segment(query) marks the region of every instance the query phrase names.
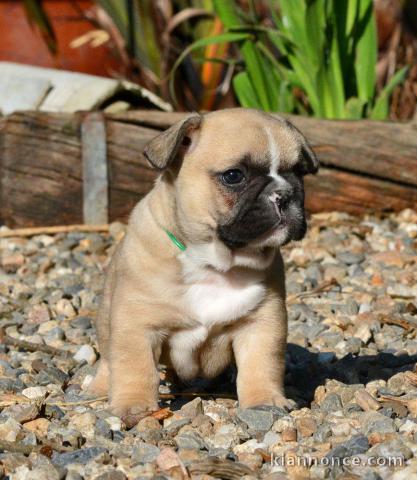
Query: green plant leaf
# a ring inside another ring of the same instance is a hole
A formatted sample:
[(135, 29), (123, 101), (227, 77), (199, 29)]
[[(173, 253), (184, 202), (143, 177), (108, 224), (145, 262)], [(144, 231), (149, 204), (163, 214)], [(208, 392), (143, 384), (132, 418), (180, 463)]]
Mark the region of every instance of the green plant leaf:
[(161, 69), (162, 51), (159, 42), (159, 35), (156, 26), (156, 19), (154, 18), (152, 0), (136, 0), (134, 7), (133, 18), (131, 18), (129, 22), (133, 22), (134, 29), (135, 55), (140, 59), (146, 58), (146, 65), (159, 79), (161, 75)]
[(169, 90), (172, 98), (176, 103), (176, 99), (174, 85), (174, 81), (175, 73), (179, 66), (183, 61), (191, 52), (203, 47), (214, 44), (218, 44), (230, 42), (235, 42), (242, 41), (246, 39), (250, 38), (250, 35), (245, 33), (234, 33), (230, 32), (200, 39), (194, 42), (185, 49), (177, 59), (172, 68), (169, 74)]
[(360, 99), (356, 97), (353, 97), (349, 98), (345, 105), (345, 118), (352, 119), (359, 119), (363, 118), (364, 102)]
[(374, 11), (373, 0), (360, 0), (359, 7), (358, 19), (355, 24), (353, 32), (357, 39), (355, 55), (355, 71), (358, 97), (365, 102), (371, 101), (374, 97), (376, 81), (376, 71), (377, 53), (378, 49), (377, 44), (376, 20)]
[(331, 92), (331, 98), (333, 109), (333, 118), (344, 118), (345, 112), (345, 90), (342, 66), (340, 55), (340, 51), (339, 40), (337, 32), (337, 25), (336, 10), (332, 9), (328, 17), (328, 20), (331, 26), (331, 35), (330, 56), (328, 66), (328, 76), (329, 88)]
[(370, 118), (377, 120), (384, 120), (388, 117), (389, 111), (389, 103), (390, 97), (393, 91), (396, 86), (403, 82), (408, 72), (408, 65), (398, 71), (393, 75), (388, 83), (380, 93), (377, 98), (374, 106), (371, 112)]
[(237, 7), (237, 2), (229, 0), (213, 0), (213, 6), (215, 11), (221, 20), (224, 25), (228, 29), (238, 26), (242, 25), (241, 15), (240, 17), (239, 13), (240, 13)]
[(241, 48), (242, 54), (245, 61), (246, 68), (252, 84), (257, 93), (262, 108), (266, 111), (272, 111), (274, 106), (272, 98), (273, 90), (271, 92), (271, 85), (268, 85), (268, 73), (267, 66), (265, 62), (265, 57), (259, 52), (254, 43), (250, 41), (245, 41)]
[(262, 108), (256, 92), (252, 85), (249, 77), (246, 72), (241, 72), (234, 76), (233, 81), (233, 87), (240, 104), (242, 106), (246, 108), (255, 108), (259, 109)]

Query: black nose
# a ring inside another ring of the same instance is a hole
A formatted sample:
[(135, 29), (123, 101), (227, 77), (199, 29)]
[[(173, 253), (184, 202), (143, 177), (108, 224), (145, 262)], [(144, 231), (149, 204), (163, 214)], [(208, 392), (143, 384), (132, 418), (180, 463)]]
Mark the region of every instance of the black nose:
[(282, 209), (284, 208), (288, 205), (290, 198), (291, 192), (287, 189), (276, 189), (271, 192), (266, 194), (267, 198), (274, 206), (275, 207), (279, 207), (277, 208)]

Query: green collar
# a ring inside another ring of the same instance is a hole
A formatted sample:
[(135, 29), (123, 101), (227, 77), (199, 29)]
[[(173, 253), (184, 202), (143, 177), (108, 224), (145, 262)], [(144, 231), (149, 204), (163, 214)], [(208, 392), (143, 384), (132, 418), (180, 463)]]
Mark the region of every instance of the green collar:
[(172, 243), (182, 251), (185, 251), (187, 247), (179, 241), (175, 235), (171, 232), (170, 231), (165, 229), (165, 231), (172, 242)]

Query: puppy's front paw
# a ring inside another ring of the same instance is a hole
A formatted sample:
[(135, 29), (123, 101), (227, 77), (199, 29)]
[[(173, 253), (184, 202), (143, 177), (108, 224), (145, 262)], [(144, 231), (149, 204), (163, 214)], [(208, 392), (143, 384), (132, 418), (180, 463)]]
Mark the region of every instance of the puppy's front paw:
[(259, 392), (255, 395), (252, 395), (251, 398), (246, 398), (239, 401), (241, 408), (252, 408), (262, 406), (273, 406), (283, 408), (289, 411), (293, 410), (297, 407), (296, 402), (290, 399), (287, 399), (282, 393), (278, 392)]
[(272, 400), (272, 404), (271, 405), (278, 407), (284, 408), (290, 411), (294, 410), (297, 406), (296, 402), (294, 400), (286, 398), (283, 394), (279, 393), (275, 395), (274, 395)]
[(122, 419), (127, 428), (130, 428), (137, 424), (141, 419), (149, 415), (153, 412), (158, 410), (158, 402), (149, 400), (147, 401), (141, 401), (112, 401), (110, 405), (110, 409), (112, 413)]

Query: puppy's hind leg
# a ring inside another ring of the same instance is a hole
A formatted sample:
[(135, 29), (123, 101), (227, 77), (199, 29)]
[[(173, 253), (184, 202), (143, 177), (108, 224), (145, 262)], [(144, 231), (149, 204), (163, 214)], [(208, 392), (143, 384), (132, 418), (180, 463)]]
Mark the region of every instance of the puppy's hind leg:
[(110, 373), (109, 370), (109, 366), (107, 360), (103, 358), (99, 360), (97, 371), (94, 378), (88, 387), (87, 392), (89, 394), (97, 396), (101, 396), (108, 395), (109, 389), (109, 377)]
[(87, 392), (92, 395), (102, 396), (109, 393), (109, 363), (108, 359), (109, 355), (110, 327), (111, 290), (112, 290), (114, 270), (112, 262), (109, 266), (109, 268), (104, 287), (103, 295), (95, 323), (97, 335), (100, 357), (96, 374), (89, 386)]

